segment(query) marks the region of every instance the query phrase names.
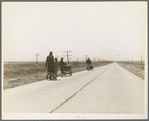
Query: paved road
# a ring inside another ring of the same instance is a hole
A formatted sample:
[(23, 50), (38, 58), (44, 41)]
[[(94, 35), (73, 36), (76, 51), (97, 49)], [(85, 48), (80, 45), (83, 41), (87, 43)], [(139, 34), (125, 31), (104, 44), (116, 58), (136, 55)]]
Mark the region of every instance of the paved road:
[(49, 81), (45, 80), (38, 82), (10, 89), (4, 90), (3, 93), (3, 103), (2, 107), (4, 113), (100, 113), (104, 113), (131, 114), (136, 114), (143, 113), (144, 108), (144, 81), (130, 72), (121, 67), (117, 63), (113, 63), (108, 65), (94, 69), (93, 71), (84, 71), (75, 73), (70, 77), (59, 77), (57, 81)]

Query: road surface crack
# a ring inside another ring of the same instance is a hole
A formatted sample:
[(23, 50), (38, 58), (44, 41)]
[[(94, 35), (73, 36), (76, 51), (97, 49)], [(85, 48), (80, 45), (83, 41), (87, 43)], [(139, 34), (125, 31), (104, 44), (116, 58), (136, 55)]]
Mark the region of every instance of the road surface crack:
[(98, 75), (96, 77), (86, 84), (80, 89), (71, 96), (68, 98), (62, 103), (57, 107), (51, 111), (49, 112), (52, 113), (63, 105), (67, 102), (78, 93), (82, 90), (88, 85), (92, 82), (98, 77), (102, 74), (107, 70), (109, 69), (104, 70), (102, 73), (101, 73)]

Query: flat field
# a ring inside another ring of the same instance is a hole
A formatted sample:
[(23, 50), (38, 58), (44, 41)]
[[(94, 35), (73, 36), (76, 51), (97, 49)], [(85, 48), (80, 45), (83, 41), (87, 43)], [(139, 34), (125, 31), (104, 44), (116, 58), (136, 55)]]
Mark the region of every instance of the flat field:
[(118, 62), (119, 65), (131, 72), (137, 76), (143, 79), (144, 81), (145, 75), (145, 71), (144, 73), (145, 69), (145, 64), (143, 61), (142, 64), (139, 62), (132, 62), (134, 63), (130, 62)]
[[(19, 86), (26, 84), (32, 83), (35, 82), (44, 80), (47, 73), (45, 66), (45, 62), (40, 62), (37, 64), (34, 62), (4, 62), (3, 79), (3, 89), (13, 88)], [(73, 69), (71, 69), (73, 73), (84, 70), (86, 69), (86, 65), (85, 62), (73, 62), (72, 64), (71, 62), (72, 68)], [(92, 64), (94, 68), (97, 67), (103, 66), (109, 64), (113, 62), (107, 61), (103, 61), (101, 62), (96, 62)], [(59, 68), (58, 75), (59, 77), (60, 75), (60, 70)]]

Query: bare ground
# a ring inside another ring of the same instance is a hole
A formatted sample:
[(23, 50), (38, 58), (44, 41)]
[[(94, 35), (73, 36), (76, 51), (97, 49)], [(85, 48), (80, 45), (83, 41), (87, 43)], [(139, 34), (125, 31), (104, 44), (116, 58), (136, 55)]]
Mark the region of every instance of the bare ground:
[(145, 74), (144, 72), (145, 66), (143, 62), (142, 64), (138, 62), (128, 63), (122, 62), (117, 63), (124, 68), (131, 72), (137, 76), (143, 79), (143, 81), (145, 77), (144, 76)]
[[(33, 62), (10, 62), (8, 63), (4, 63), (4, 69), (3, 76), (4, 74), (3, 83), (3, 87), (4, 91), (6, 89), (12, 88), (23, 85), (39, 81), (45, 80), (46, 73), (45, 62), (41, 62), (37, 64)], [(84, 63), (79, 63), (75, 62), (73, 63), (72, 64), (72, 71), (73, 73), (87, 69), (86, 68), (86, 64)], [(100, 62), (96, 63), (93, 63), (93, 67), (99, 67), (108, 64), (112, 62)], [(60, 76), (60, 71), (58, 71), (58, 76)]]

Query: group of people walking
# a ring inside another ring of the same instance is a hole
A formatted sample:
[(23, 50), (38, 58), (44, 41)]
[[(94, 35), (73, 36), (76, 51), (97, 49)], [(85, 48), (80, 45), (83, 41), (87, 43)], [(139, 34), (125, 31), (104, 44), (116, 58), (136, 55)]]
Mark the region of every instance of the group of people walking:
[[(54, 58), (52, 50), (49, 54), (49, 56), (47, 56), (46, 60), (46, 64), (47, 72), (46, 79), (55, 80), (57, 80), (57, 75), (59, 67), (60, 66), (61, 74), (62, 78), (64, 74), (63, 69), (64, 71), (64, 66), (68, 65), (63, 61), (63, 57), (62, 56), (60, 61), (59, 63), (57, 58)], [(88, 58), (86, 61), (87, 66), (87, 70), (90, 70), (90, 66), (93, 65), (90, 63), (92, 63), (90, 59)]]
[(46, 64), (47, 72), (46, 79), (55, 80), (57, 80), (57, 75), (59, 67), (60, 66), (61, 73), (62, 75), (60, 76), (64, 76), (63, 75), (64, 66), (67, 65), (67, 64), (63, 62), (63, 58), (62, 56), (60, 61), (59, 63), (57, 58), (54, 58), (52, 50), (49, 54), (49, 56), (47, 56), (46, 60)]

